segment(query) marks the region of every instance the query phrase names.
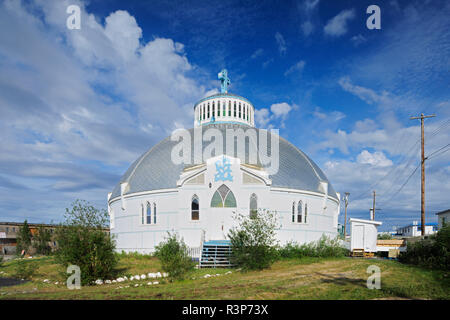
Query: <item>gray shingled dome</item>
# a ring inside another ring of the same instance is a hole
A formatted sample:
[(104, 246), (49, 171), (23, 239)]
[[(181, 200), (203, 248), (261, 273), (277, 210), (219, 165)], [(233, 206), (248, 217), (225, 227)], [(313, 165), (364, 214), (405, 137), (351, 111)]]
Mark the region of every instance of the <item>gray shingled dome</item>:
[[(172, 148), (179, 142), (172, 141), (167, 137), (142, 155), (130, 166), (114, 189), (112, 194), (112, 198), (120, 196), (120, 183), (129, 182), (129, 189), (126, 194), (147, 191), (172, 188), (176, 188), (176, 183), (186, 165), (176, 165), (170, 160)], [(329, 185), (328, 194), (333, 197), (338, 198), (335, 191), (322, 171), (313, 161), (300, 150), (286, 140), (280, 137), (279, 142), (279, 149), (280, 155), (278, 172), (270, 177), (273, 187), (280, 187), (324, 193), (320, 186), (320, 182), (328, 182)], [(210, 128), (215, 128), (222, 131), (224, 149), (226, 145), (226, 129), (236, 129), (241, 128), (245, 130), (251, 127), (245, 125), (237, 124), (216, 123), (203, 126), (203, 132)], [(240, 161), (248, 164), (248, 149), (249, 139), (246, 139), (246, 157)], [(203, 142), (203, 148), (210, 144), (210, 142)], [(192, 137), (194, 129), (189, 130)], [(258, 133), (259, 129), (253, 127)], [(270, 142), (268, 149), (270, 153)], [(193, 158), (194, 151), (191, 152)]]

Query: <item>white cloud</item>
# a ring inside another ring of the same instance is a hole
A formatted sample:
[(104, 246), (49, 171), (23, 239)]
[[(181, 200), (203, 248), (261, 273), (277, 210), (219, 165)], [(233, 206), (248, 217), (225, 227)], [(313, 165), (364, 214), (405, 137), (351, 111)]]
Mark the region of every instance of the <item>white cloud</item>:
[(286, 76), (287, 76), (293, 73), (301, 74), (305, 66), (305, 61), (301, 60), (300, 60), (289, 68), (284, 74)]
[(324, 33), (331, 36), (336, 36), (336, 37), (344, 35), (348, 31), (348, 27), (347, 25), (348, 21), (354, 18), (355, 16), (355, 10), (353, 9), (347, 9), (349, 10), (344, 10), (342, 11), (337, 15), (328, 21), (324, 28)]
[[(298, 105), (290, 105), (287, 103), (284, 102), (280, 103), (272, 104), (269, 108), (255, 109), (255, 120), (259, 127), (264, 127), (268, 126), (270, 122), (277, 120), (281, 120), (281, 126), (284, 127), (284, 121), (291, 110), (298, 109)], [(270, 127), (274, 126), (270, 123)]]
[(255, 59), (263, 55), (264, 50), (261, 48), (258, 49), (251, 55), (251, 59)]
[(267, 108), (264, 108), (260, 109), (255, 109), (255, 120), (259, 127), (266, 127), (270, 120), (269, 110)]
[(367, 150), (363, 150), (357, 157), (357, 162), (361, 164), (367, 164), (375, 166), (382, 166), (380, 167), (390, 166), (393, 164), (391, 160), (387, 158), (386, 157), (383, 152), (377, 151), (371, 153)]
[(320, 0), (306, 0), (306, 1), (299, 3), (298, 6), (301, 21), (304, 22), (299, 26), (304, 36), (307, 37), (311, 35), (315, 31), (318, 18), (317, 10), (319, 5)]
[(354, 36), (350, 39), (352, 41), (355, 47), (357, 47), (363, 43), (367, 42), (367, 40), (363, 35), (359, 34)]
[(277, 32), (275, 35), (275, 38), (278, 45), (278, 48), (280, 55), (284, 55), (286, 53), (287, 49), (286, 43), (284, 38), (281, 33)]
[(272, 104), (270, 108), (271, 111), (276, 118), (281, 117), (283, 118), (287, 116), (287, 115), (292, 109), (292, 107), (288, 104), (284, 102), (282, 103)]

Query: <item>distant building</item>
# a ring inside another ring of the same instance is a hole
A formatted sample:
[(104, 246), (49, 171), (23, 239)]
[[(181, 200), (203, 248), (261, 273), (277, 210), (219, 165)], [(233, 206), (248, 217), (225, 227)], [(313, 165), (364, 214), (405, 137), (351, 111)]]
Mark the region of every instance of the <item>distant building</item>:
[[(19, 232), (19, 228), (23, 227), (24, 223), (14, 222), (0, 222), (0, 254), (16, 254), (17, 236)], [(33, 237), (36, 235), (39, 227), (43, 226), (44, 228), (49, 230), (52, 237), (49, 243), (49, 245), (53, 251), (56, 248), (57, 244), (53, 237), (56, 230), (59, 226), (54, 224), (44, 224), (28, 223), (29, 228)], [(109, 233), (109, 228), (104, 228), (105, 233)]]
[[(418, 223), (418, 221), (414, 221), (413, 224), (402, 227), (397, 228), (397, 233), (396, 235), (407, 237), (412, 237), (421, 236), (421, 224)], [(426, 223), (425, 226), (425, 235), (428, 235), (436, 233), (437, 229), (437, 223)]]
[(445, 210), (437, 213), (435, 214), (438, 215), (438, 230), (440, 230), (443, 226), (445, 224), (449, 225), (450, 223), (450, 209)]

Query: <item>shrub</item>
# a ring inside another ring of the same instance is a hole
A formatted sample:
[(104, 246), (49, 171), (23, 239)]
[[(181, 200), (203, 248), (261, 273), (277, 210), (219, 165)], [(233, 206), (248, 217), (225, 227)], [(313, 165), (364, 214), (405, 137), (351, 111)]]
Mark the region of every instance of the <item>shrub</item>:
[(180, 280), (184, 279), (195, 267), (195, 263), (188, 254), (188, 248), (182, 239), (177, 238), (176, 234), (170, 234), (169, 232), (168, 238), (160, 243), (155, 249), (155, 256), (160, 260), (163, 271), (167, 272), (170, 278)]
[(0, 267), (2, 267), (4, 257), (2, 257), (4, 256), (0, 254)]
[(108, 216), (106, 210), (99, 210), (84, 201), (78, 200), (72, 204), (72, 210), (66, 209), (65, 222), (56, 230), (56, 239), (58, 246), (55, 254), (56, 261), (63, 266), (64, 270), (70, 265), (76, 265), (80, 267), (81, 275), (81, 283), (84, 285), (89, 284), (98, 279), (111, 279), (118, 273), (116, 268), (118, 261), (115, 251), (115, 243), (109, 234), (105, 234), (103, 229), (108, 223)]
[(301, 245), (297, 243), (293, 242), (289, 242), (284, 246), (279, 249), (279, 253), (281, 257), (286, 258), (318, 257), (341, 257), (347, 255), (348, 251), (346, 248), (342, 247), (338, 238), (334, 239), (331, 239), (324, 234), (319, 240)]
[(403, 263), (417, 265), (428, 268), (447, 270), (450, 270), (450, 226), (444, 226), (438, 231), (436, 235), (431, 236), (427, 239), (421, 240), (411, 244), (408, 244), (407, 251), (400, 254), (399, 261)]
[(21, 279), (27, 279), (27, 280), (31, 279), (34, 274), (36, 270), (36, 266), (34, 262), (30, 261), (27, 261), (23, 259), (18, 259), (16, 260), (15, 271), (14, 276)]
[(270, 267), (274, 261), (278, 259), (278, 254), (276, 248), (275, 230), (277, 226), (277, 222), (276, 213), (266, 210), (258, 210), (257, 214), (248, 215), (236, 214), (234, 218), (237, 221), (238, 225), (230, 230), (228, 236), (231, 241), (232, 252), (231, 257), (231, 262), (245, 270), (259, 270)]

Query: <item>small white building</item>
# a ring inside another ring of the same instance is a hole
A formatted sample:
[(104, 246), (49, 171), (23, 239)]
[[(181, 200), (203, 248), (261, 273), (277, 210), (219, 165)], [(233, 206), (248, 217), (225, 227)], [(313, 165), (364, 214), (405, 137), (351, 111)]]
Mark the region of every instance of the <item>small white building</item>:
[[(421, 224), (417, 221), (413, 221), (413, 224), (398, 228), (397, 231), (397, 235), (407, 237), (412, 237), (421, 236)], [(426, 223), (425, 226), (425, 235), (430, 235), (436, 233), (437, 229), (437, 223)]]
[(435, 214), (438, 216), (438, 230), (440, 230), (443, 226), (445, 224), (449, 225), (450, 223), (450, 209), (449, 209), (442, 211)]
[(382, 222), (371, 220), (367, 220), (351, 218), (349, 221), (351, 230), (350, 250), (363, 250), (366, 252), (377, 252), (377, 229), (382, 223)]

